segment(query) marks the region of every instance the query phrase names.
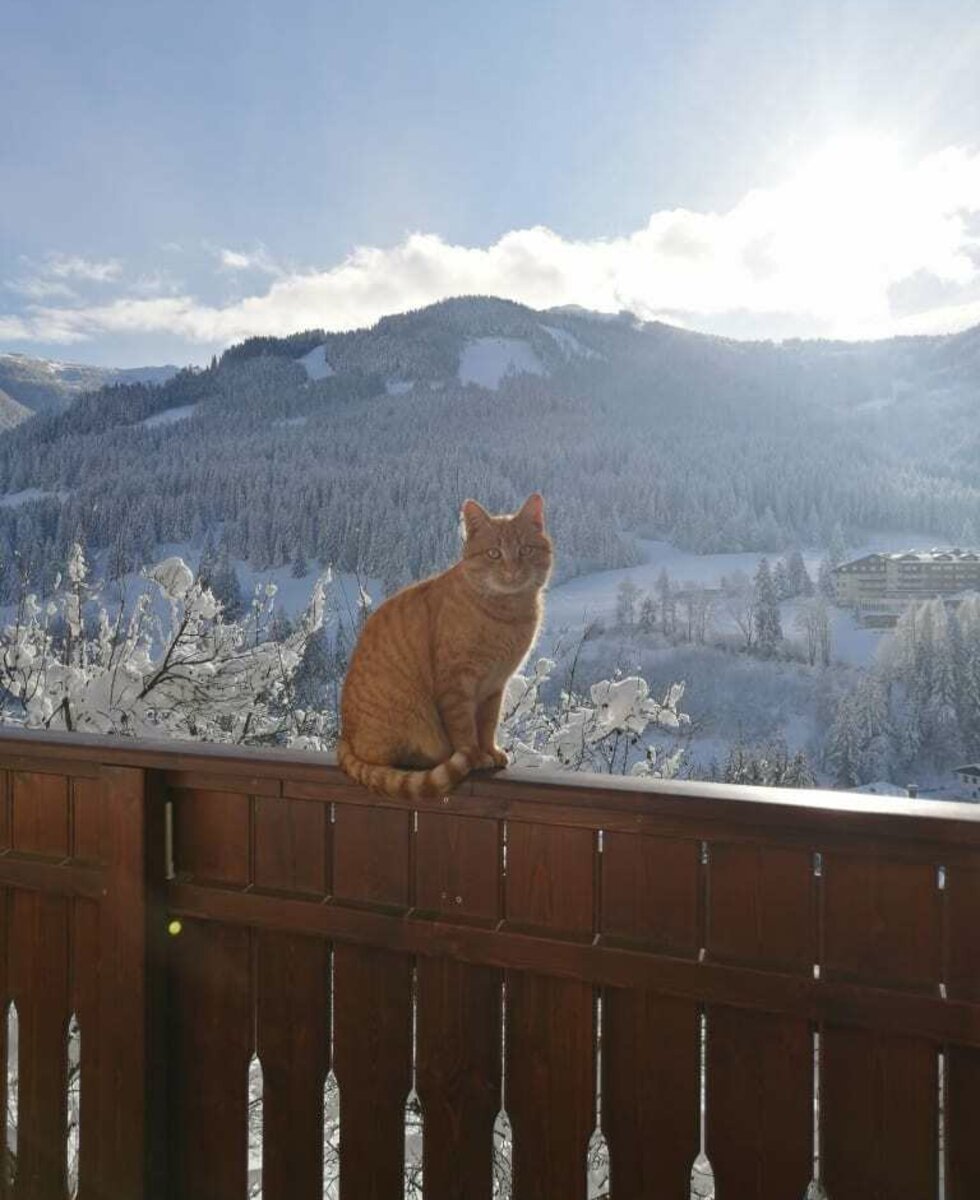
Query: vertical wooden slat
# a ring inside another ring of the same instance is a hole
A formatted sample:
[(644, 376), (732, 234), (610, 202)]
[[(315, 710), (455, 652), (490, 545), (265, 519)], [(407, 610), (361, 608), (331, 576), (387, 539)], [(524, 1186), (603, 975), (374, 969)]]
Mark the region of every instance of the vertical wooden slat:
[(444, 959), (425, 958), (418, 961), (417, 1086), (424, 1114), (424, 1175), (426, 1200), (468, 1200), (491, 1196), (493, 1127), (500, 1104), (501, 1045), (500, 1008), (500, 973), (489, 968), (471, 967)]
[[(572, 1200), (586, 1195), (585, 1157), (595, 1118), (594, 993), (591, 984), (514, 971), (507, 972), (506, 1106), (512, 1121), (514, 1144), (514, 1191), (521, 1200), (544, 1200), (559, 1196)], [(508, 826), (506, 891), (506, 919), (512, 927), (584, 940), (593, 936), (596, 837), (591, 831), (511, 822)]]
[[(470, 966), (439, 958), (421, 958), (418, 963), (417, 1086), (425, 1118), (424, 1177), (427, 1200), (468, 1200), (492, 1195), (492, 1129), (500, 1104), (501, 1043), (500, 1010), (501, 972), (484, 967)], [(437, 813), (419, 813), (416, 860), (416, 911), (429, 912), (445, 920), (485, 923), (498, 919), (500, 907), (500, 851), (497, 821)]]
[(66, 776), (48, 773), (15, 771), (12, 777), (12, 845), (17, 850), (60, 857), (68, 856), (69, 850), (69, 780)]
[(165, 1082), (154, 1073), (150, 1046), (159, 1033), (160, 1015), (156, 1010), (159, 965), (153, 960), (154, 937), (163, 935), (158, 896), (162, 886), (163, 814), (159, 796), (147, 789), (146, 773), (139, 769), (105, 766), (100, 771), (103, 816), (101, 843), (106, 862), (106, 893), (100, 905), (99, 940), (99, 1065), (98, 1082), (100, 1176), (106, 1195), (138, 1195), (145, 1183), (154, 1145), (161, 1135), (154, 1102)]
[(105, 1194), (100, 1167), (102, 1140), (99, 1135), (100, 1115), (99, 1089), (103, 1066), (101, 1049), (99, 928), (100, 922), (99, 905), (93, 901), (79, 899), (74, 902), (71, 933), (72, 955), (72, 988), (71, 1007), (78, 1019), (81, 1041), (80, 1079), (82, 1094), (80, 1118), (79, 1173), (79, 1200), (100, 1200)]
[(411, 1084), (411, 959), (407, 956), (355, 946), (337, 945), (334, 954), (334, 1069), (340, 1092), (340, 1179), (344, 1195), (366, 1200), (384, 1200), (401, 1194), (403, 1183), (405, 1105)]
[[(707, 1104), (706, 1148), (719, 1192), (750, 1200), (764, 1200), (776, 1194), (802, 1196), (812, 1176), (812, 1129), (813, 1123), (812, 1032), (806, 1019), (740, 1011), (721, 1005), (708, 1007)], [(711, 844), (708, 868), (706, 960), (810, 976), (816, 952), (813, 859), (807, 851), (761, 846)]]
[[(980, 1048), (954, 1045), (946, 1046), (946, 1137), (945, 1141), (947, 1200), (972, 1200), (980, 1195), (980, 1137), (976, 1134), (980, 1117)], [(946, 894), (948, 909), (948, 963), (946, 971), (946, 986), (949, 999), (980, 1004), (980, 864), (974, 867), (954, 866), (947, 871)]]
[(19, 1016), (19, 1101), (16, 1175), (13, 1193), (16, 1200), (63, 1200), (65, 1192), (66, 1037), (69, 1012), (68, 902), (60, 897), (15, 890), (12, 900), (11, 941), (11, 985)]
[(326, 892), (327, 848), (327, 832), (329, 824), (329, 806), (322, 802), (256, 795), (254, 799), (254, 883), (257, 888), (304, 894), (322, 895)]
[[(827, 1024), (821, 1035), (821, 1112), (823, 1183), (834, 1200), (909, 1200), (935, 1194), (938, 1176), (938, 1047), (924, 1039), (897, 1036)], [(942, 912), (934, 865), (895, 861), (864, 855), (828, 854), (824, 856), (822, 979), (843, 980), (937, 995), (941, 970)]]
[(936, 1195), (938, 1172), (937, 1056), (934, 1046), (921, 1039), (881, 1035), (851, 1028), (826, 1025), (821, 1038), (821, 1111), (823, 1183), (833, 1200), (919, 1200)]
[[(340, 1179), (343, 1195), (358, 1200), (387, 1200), (403, 1191), (405, 1105), (411, 1085), (412, 1039), (412, 960), (409, 956), (351, 945), (336, 945), (334, 952), (334, 1069), (340, 1092)], [(410, 813), (337, 804), (333, 840), (333, 881), (337, 897), (388, 910), (404, 910), (410, 903)]]
[(247, 1090), (253, 1031), (250, 968), (250, 932), (246, 929), (186, 920), (172, 947), (172, 1054), (171, 1109), (174, 1162), (172, 1195), (180, 1200), (241, 1200), (246, 1194), (247, 1166)]
[[(11, 998), (11, 985), (8, 968), (9, 960), (9, 941), (11, 894), (7, 889), (0, 888), (0, 1199), (9, 1200), (13, 1192), (9, 1186), (13, 1161), (13, 1148), (7, 1146), (7, 1127), (9, 1110), (8, 1079), (8, 1054), (12, 1048), (8, 1046), (8, 1008)], [(0, 809), (7, 808), (6, 781), (0, 777)]]
[[(603, 992), (602, 1060), (602, 1123), (610, 1153), (612, 1193), (649, 1198), (688, 1196), (692, 1164), (699, 1147), (699, 1006), (696, 1001), (662, 996), (647, 991), (606, 988)], [(600, 928), (605, 939), (691, 959), (696, 958), (700, 943), (700, 845), (697, 841), (646, 837), (606, 832), (602, 856)]]

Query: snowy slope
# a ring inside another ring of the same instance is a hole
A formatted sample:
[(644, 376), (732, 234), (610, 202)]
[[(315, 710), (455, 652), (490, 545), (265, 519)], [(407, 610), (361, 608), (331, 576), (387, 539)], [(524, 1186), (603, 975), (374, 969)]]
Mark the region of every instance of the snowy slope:
[(166, 409), (138, 422), (139, 427), (150, 428), (173, 424), (190, 418), (196, 410), (197, 404), (190, 404)]
[(552, 338), (568, 358), (575, 357), (593, 358), (598, 357), (594, 351), (584, 345), (581, 341), (568, 331), (557, 327), (541, 324), (540, 328)]
[(335, 371), (326, 358), (326, 345), (319, 345), (297, 360), (305, 369), (309, 378), (313, 380), (320, 380), (334, 375)]
[(521, 339), (498, 337), (485, 337), (468, 340), (460, 355), (458, 375), (462, 384), (474, 383), (490, 390), (496, 390), (506, 375), (514, 373), (547, 374), (545, 368), (529, 344)]

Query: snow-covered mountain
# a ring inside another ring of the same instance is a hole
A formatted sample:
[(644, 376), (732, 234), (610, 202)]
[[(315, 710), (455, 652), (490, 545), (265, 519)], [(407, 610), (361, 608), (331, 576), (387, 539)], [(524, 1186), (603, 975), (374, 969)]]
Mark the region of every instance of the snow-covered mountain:
[(147, 559), (156, 544), (222, 537), (230, 554), (260, 567), (318, 559), (395, 584), (442, 565), (456, 552), (456, 509), (468, 493), (502, 510), (539, 488), (546, 494), (563, 575), (629, 564), (636, 559), (635, 536), (661, 538), (693, 551), (784, 551), (793, 544), (819, 545), (840, 525), (847, 532), (893, 529), (973, 543), (980, 528), (980, 328), (949, 337), (905, 338), (872, 343), (744, 342), (703, 335), (625, 315), (606, 317), (565, 309), (542, 312), (496, 298), (450, 300), (349, 333), (302, 332), (285, 338), (254, 338), (228, 349), (211, 368), (183, 370), (161, 385), (140, 382), (80, 396), (63, 412), (45, 414), (0, 436), (0, 496), (35, 497), (0, 509), (0, 563), (15, 546), (40, 569), (59, 558), (79, 532), (121, 571)]
[(125, 368), (105, 368), (38, 358), (16, 353), (0, 353), (0, 428), (8, 427), (17, 421), (4, 421), (6, 407), (3, 403), (4, 395), (28, 411), (19, 415), (19, 420), (33, 412), (61, 411), (79, 394), (117, 383), (164, 383), (178, 371), (176, 366)]

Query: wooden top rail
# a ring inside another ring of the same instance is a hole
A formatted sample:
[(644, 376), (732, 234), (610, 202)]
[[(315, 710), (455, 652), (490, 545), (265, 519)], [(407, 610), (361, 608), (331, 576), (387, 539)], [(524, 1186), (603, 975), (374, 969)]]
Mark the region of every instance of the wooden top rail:
[(383, 1198), (403, 1193), (406, 1099), (415, 1080), (425, 1117), (425, 1189), (430, 1200), (489, 1195), (494, 1119), (504, 1103), (512, 1126), (515, 1200), (586, 1200), (584, 1162), (596, 1118), (598, 1081), (614, 1196), (687, 1195), (698, 1145), (706, 1145), (720, 1195), (755, 1200), (804, 1195), (814, 1170), (814, 1100), (820, 1094), (820, 1174), (833, 1200), (917, 1200), (937, 1194), (941, 1123), (947, 1200), (980, 1197), (980, 806), (964, 803), (523, 770), (474, 775), (451, 795), (412, 802), (375, 796), (346, 778), (328, 754), (37, 732), (0, 727), (0, 989), (21, 1015), (18, 1195), (63, 1194), (65, 1030), (74, 1012), (81, 1028), (84, 1192), (155, 1200), (227, 1200), (246, 1194), (249, 1062), (257, 1054), (263, 1073), (263, 1185), (269, 1195), (322, 1195), (326, 1071), (340, 1088), (340, 1176), (347, 1194)]
[(475, 775), (448, 798), (407, 800), (378, 797), (355, 785), (337, 768), (333, 754), (168, 740), (131, 739), (72, 733), (53, 733), (0, 726), (0, 755), (8, 767), (96, 775), (100, 766), (133, 767), (165, 772), (172, 786), (198, 786), (309, 799), (335, 799), (339, 788), (349, 789), (344, 802), (415, 811), (457, 811), (497, 818), (526, 817), (539, 823), (611, 830), (666, 833), (681, 828), (690, 837), (693, 827), (702, 827), (706, 835), (758, 840), (768, 834), (807, 842), (818, 835), (822, 844), (882, 839), (948, 845), (952, 850), (980, 848), (980, 804), (886, 797), (821, 789), (768, 788), (695, 781), (673, 781), (527, 769)]

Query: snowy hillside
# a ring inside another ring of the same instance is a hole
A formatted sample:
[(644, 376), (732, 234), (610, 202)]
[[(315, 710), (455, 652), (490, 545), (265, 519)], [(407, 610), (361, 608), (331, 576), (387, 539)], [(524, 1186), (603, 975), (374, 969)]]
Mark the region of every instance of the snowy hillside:
[(487, 389), (496, 391), (505, 377), (521, 373), (544, 375), (547, 371), (527, 342), (511, 338), (488, 337), (467, 341), (460, 356), (458, 378), (462, 384), (474, 383)]
[[(0, 399), (5, 395), (32, 412), (54, 412), (63, 410), (77, 395), (117, 383), (164, 383), (179, 370), (173, 366), (115, 369), (41, 359), (14, 353), (0, 353)], [(3, 411), (0, 407), (0, 427), (3, 427)]]

